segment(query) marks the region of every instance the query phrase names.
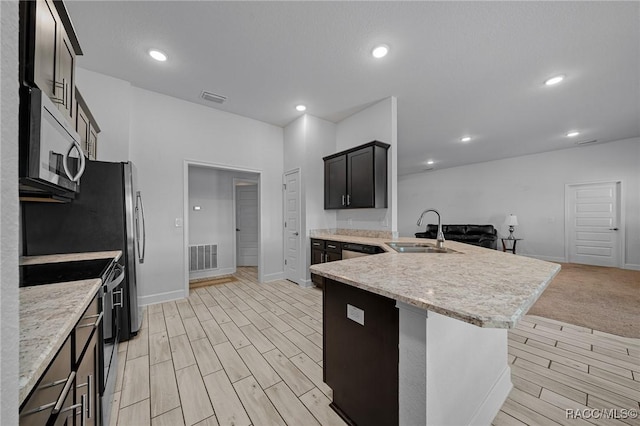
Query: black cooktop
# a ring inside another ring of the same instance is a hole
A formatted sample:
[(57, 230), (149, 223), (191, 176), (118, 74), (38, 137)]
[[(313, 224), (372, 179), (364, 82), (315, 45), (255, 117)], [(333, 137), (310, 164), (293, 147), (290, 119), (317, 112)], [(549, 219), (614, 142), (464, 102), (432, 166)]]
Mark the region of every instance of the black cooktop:
[(109, 270), (113, 261), (112, 257), (107, 259), (90, 260), (29, 265), (20, 266), (20, 287), (24, 287), (63, 282), (99, 278), (103, 278), (103, 275)]

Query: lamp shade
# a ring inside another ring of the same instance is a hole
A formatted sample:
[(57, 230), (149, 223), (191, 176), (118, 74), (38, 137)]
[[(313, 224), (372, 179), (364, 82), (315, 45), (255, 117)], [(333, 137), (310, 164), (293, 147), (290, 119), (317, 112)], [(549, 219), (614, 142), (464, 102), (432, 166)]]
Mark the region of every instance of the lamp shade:
[(516, 216), (512, 214), (507, 218), (507, 225), (510, 226), (517, 226), (518, 224), (517, 216)]

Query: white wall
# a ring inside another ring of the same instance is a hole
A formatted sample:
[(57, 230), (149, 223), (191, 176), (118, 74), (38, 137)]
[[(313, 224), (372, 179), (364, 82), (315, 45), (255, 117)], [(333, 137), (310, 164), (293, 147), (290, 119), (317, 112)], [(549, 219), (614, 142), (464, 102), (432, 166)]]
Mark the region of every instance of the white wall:
[[(628, 268), (640, 268), (640, 137), (603, 144), (567, 149), (399, 177), (398, 183), (399, 203), (399, 230), (401, 236), (411, 236), (419, 230), (415, 224), (420, 213), (430, 207), (440, 210), (444, 224), (466, 223), (493, 224), (503, 236), (509, 234), (504, 223), (508, 214), (516, 214), (520, 225), (516, 227), (515, 236), (525, 239), (518, 243), (518, 253), (554, 261), (564, 262), (564, 216), (565, 206), (564, 193), (566, 184), (621, 180), (626, 224), (624, 231), (626, 242), (624, 263)], [(428, 217), (428, 223), (435, 223), (436, 217)]]
[[(138, 185), (144, 198), (147, 244), (145, 263), (138, 270), (140, 304), (147, 304), (184, 296), (186, 271), (183, 227), (175, 227), (176, 219), (184, 221), (185, 160), (201, 163), (261, 172), (261, 254), (263, 258), (261, 277), (265, 280), (279, 279), (283, 274), (282, 205), (283, 135), (282, 128), (244, 117), (137, 88), (119, 80), (97, 73), (82, 70), (78, 80), (83, 93), (102, 130), (98, 155), (100, 160), (118, 161), (131, 160), (137, 165)], [(115, 146), (108, 159), (109, 148), (103, 146), (112, 142)], [(128, 129), (128, 143), (121, 142), (127, 138), (123, 129)], [(113, 135), (108, 139), (102, 139), (108, 134)], [(130, 113), (123, 115), (122, 108)]]
[(279, 279), (283, 274), (282, 203), (283, 137), (282, 128), (134, 87), (132, 95), (131, 136), (131, 159), (137, 166), (139, 187), (144, 197), (146, 218), (147, 252), (145, 262), (140, 268), (142, 303), (159, 300), (149, 296), (175, 297), (185, 284), (184, 245), (183, 227), (175, 227), (176, 219), (183, 220), (184, 184), (184, 159), (242, 169), (261, 171), (260, 205), (261, 209), (261, 253), (263, 269), (259, 272), (264, 280)]
[(398, 231), (397, 210), (397, 102), (396, 97), (389, 97), (345, 119), (337, 124), (336, 139), (336, 152), (342, 151), (375, 140), (387, 143), (391, 145), (388, 156), (388, 209), (369, 209), (337, 210), (337, 228), (384, 230), (394, 232)]
[(322, 158), (336, 152), (336, 124), (308, 115), (304, 115), (284, 128), (284, 172), (300, 168), (301, 192), (301, 217), (300, 224), (301, 246), (304, 250), (300, 266), (302, 273), (299, 284), (304, 285), (310, 285), (310, 246), (309, 231), (313, 229), (330, 229), (336, 227), (336, 214), (334, 210), (324, 210), (324, 163)]
[[(189, 245), (208, 244), (217, 244), (217, 269), (194, 273), (190, 273), (190, 278), (200, 278), (231, 274), (235, 272), (235, 253), (234, 200), (234, 178), (258, 180), (260, 176), (254, 173), (245, 173), (201, 167), (191, 166), (189, 170)], [(194, 211), (192, 206), (200, 206), (202, 210)]]
[(18, 254), (18, 152), (18, 1), (0, 1), (0, 56), (1, 60), (0, 69), (0, 178), (0, 343), (0, 407), (0, 425), (18, 425), (18, 372), (19, 368), (18, 353), (19, 331), (18, 308), (19, 299)]
[(129, 139), (131, 108), (131, 86), (129, 82), (80, 68), (77, 68), (76, 79), (77, 86), (101, 130), (98, 136), (97, 159), (101, 161), (122, 162), (129, 160)]

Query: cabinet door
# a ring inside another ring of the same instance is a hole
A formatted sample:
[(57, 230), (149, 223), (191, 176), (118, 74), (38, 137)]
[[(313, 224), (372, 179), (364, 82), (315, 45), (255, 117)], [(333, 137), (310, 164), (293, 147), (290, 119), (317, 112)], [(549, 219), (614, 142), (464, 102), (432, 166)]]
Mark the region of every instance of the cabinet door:
[(76, 57), (70, 41), (62, 25), (59, 25), (59, 38), (58, 51), (56, 55), (57, 65), (57, 73), (56, 86), (61, 89), (56, 92), (62, 100), (58, 107), (68, 121), (73, 124), (74, 120), (75, 65)]
[(99, 333), (96, 330), (77, 369), (76, 384), (76, 404), (81, 403), (81, 409), (76, 414), (79, 421), (81, 415), (85, 421), (79, 423), (88, 426), (93, 426), (98, 425), (99, 410), (98, 377), (97, 373), (98, 369), (97, 365), (98, 355), (97, 337)]
[(342, 260), (342, 254), (340, 253), (333, 252), (327, 251), (326, 254), (326, 258), (327, 262), (331, 262), (335, 261)]
[(371, 146), (347, 154), (347, 206), (350, 208), (366, 208), (375, 207), (374, 168), (374, 148)]
[(80, 137), (81, 146), (85, 156), (89, 157), (89, 141), (90, 121), (86, 113), (80, 104), (76, 102), (76, 130)]
[(59, 27), (61, 25), (58, 20), (56, 11), (53, 2), (49, 0), (38, 0), (36, 3), (35, 33), (33, 73), (34, 82), (40, 90), (56, 102), (56, 90), (55, 86), (56, 74), (56, 51), (58, 43)]
[(347, 167), (346, 156), (343, 155), (338, 157), (332, 158), (325, 161), (325, 209), (337, 209), (344, 208), (346, 205), (347, 186), (346, 175)]
[(320, 249), (312, 249), (311, 254), (311, 263), (312, 265), (316, 264), (323, 263), (324, 259), (323, 260), (324, 255), (324, 251)]
[(96, 160), (97, 158), (97, 133), (93, 125), (91, 125), (89, 129), (88, 153), (88, 156), (90, 160)]

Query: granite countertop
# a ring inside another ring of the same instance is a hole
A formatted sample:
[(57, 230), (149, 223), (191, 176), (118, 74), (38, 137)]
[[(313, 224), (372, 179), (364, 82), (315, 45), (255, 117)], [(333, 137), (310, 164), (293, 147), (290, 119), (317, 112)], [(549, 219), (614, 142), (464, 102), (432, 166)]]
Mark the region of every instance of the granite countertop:
[(519, 320), (535, 302), (561, 267), (557, 264), (447, 240), (444, 246), (460, 253), (397, 253), (384, 243), (392, 241), (431, 243), (435, 244), (435, 240), (411, 238), (382, 239), (330, 234), (312, 234), (312, 238), (374, 245), (382, 247), (386, 253), (314, 265), (310, 268), (312, 273), (341, 282), (424, 309), (464, 321), (481, 327), (498, 328), (513, 328)]
[[(101, 278), (92, 279), (19, 288), (19, 322), (20, 332), (19, 355), (19, 403), (21, 404), (29, 394), (87, 308), (102, 284)], [(71, 254), (24, 257), (20, 259), (20, 265), (29, 265), (47, 263), (108, 258), (120, 259), (121, 251), (109, 251), (107, 252), (75, 253)]]
[(119, 249), (114, 251), (85, 252), (79, 253), (57, 254), (50, 255), (24, 256), (20, 257), (19, 262), (20, 266), (27, 265), (31, 265), (51, 263), (58, 263), (65, 262), (89, 260), (113, 258), (117, 261), (121, 256), (122, 253)]

